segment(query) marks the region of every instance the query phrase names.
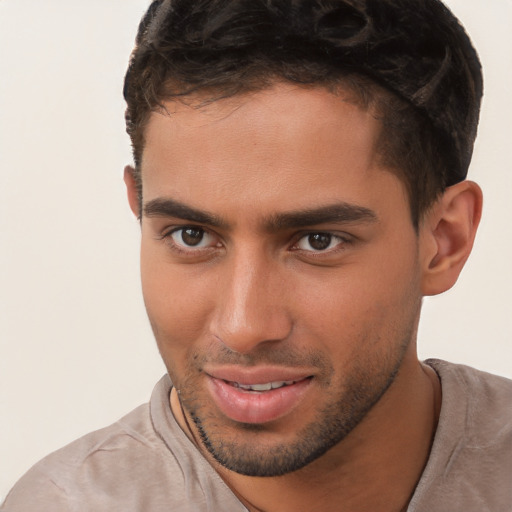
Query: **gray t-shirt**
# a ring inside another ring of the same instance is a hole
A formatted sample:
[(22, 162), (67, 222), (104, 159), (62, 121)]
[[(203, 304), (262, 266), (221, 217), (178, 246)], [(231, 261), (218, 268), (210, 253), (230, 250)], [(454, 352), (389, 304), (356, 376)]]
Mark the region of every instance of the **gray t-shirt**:
[[(113, 425), (87, 435), (43, 459), (22, 477), (8, 495), (0, 511), (12, 512), (247, 512), (244, 507), (178, 426), (169, 407), (170, 379), (165, 375), (156, 385), (149, 403), (139, 407)], [(512, 381), (463, 366), (436, 360), (428, 360), (441, 378), (443, 396), (440, 420), (429, 459), (407, 512), (512, 512)]]

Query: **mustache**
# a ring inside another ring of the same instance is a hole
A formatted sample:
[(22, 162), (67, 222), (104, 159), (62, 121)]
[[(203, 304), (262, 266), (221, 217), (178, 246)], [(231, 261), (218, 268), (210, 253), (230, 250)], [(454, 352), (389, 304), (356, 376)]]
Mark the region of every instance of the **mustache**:
[(334, 370), (331, 361), (325, 354), (318, 350), (306, 349), (301, 349), (297, 347), (281, 346), (269, 342), (267, 345), (263, 344), (257, 347), (253, 351), (246, 353), (235, 352), (225, 345), (218, 345), (214, 347), (210, 347), (203, 352), (195, 352), (192, 357), (195, 367), (200, 369), (206, 365), (234, 365), (242, 367), (251, 367), (263, 365), (281, 366), (303, 368), (317, 368), (321, 373), (329, 374)]

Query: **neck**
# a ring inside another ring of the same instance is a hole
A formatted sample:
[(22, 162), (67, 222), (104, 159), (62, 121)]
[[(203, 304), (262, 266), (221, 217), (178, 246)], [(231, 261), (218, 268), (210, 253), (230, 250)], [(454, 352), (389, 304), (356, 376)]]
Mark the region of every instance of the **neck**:
[(411, 361), (405, 360), (397, 377), (386, 393), (361, 422), (345, 439), (321, 457), (302, 469), (279, 477), (258, 478), (241, 475), (228, 470), (216, 463), (197, 441), (198, 437), (181, 409), (177, 395), (171, 395), (171, 404), (175, 415), (182, 428), (195, 443), (226, 483), (251, 512), (295, 512), (305, 510), (312, 512), (340, 511), (340, 504), (344, 504), (342, 511), (373, 512), (377, 510), (384, 512), (399, 512), (406, 509), (422, 473), (428, 458), (439, 415), (441, 396), (440, 385), (434, 370), (418, 362), (415, 358)]

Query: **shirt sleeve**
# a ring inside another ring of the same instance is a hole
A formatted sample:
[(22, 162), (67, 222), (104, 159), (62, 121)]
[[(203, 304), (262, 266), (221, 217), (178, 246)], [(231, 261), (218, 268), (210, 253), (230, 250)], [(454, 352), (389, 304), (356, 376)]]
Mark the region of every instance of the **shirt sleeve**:
[(49, 475), (36, 465), (25, 474), (14, 486), (10, 491), (4, 501), (0, 506), (0, 512), (78, 512), (78, 510), (70, 500), (65, 489)]

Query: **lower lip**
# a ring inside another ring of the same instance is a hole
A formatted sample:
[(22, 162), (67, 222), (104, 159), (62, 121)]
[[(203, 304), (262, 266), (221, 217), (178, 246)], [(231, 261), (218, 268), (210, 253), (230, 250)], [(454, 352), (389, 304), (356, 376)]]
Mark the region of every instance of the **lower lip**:
[(222, 380), (210, 376), (208, 380), (208, 386), (214, 402), (225, 415), (235, 421), (250, 424), (261, 424), (275, 420), (291, 412), (303, 398), (313, 379), (308, 378), (290, 385), (264, 392), (253, 392), (240, 389)]

